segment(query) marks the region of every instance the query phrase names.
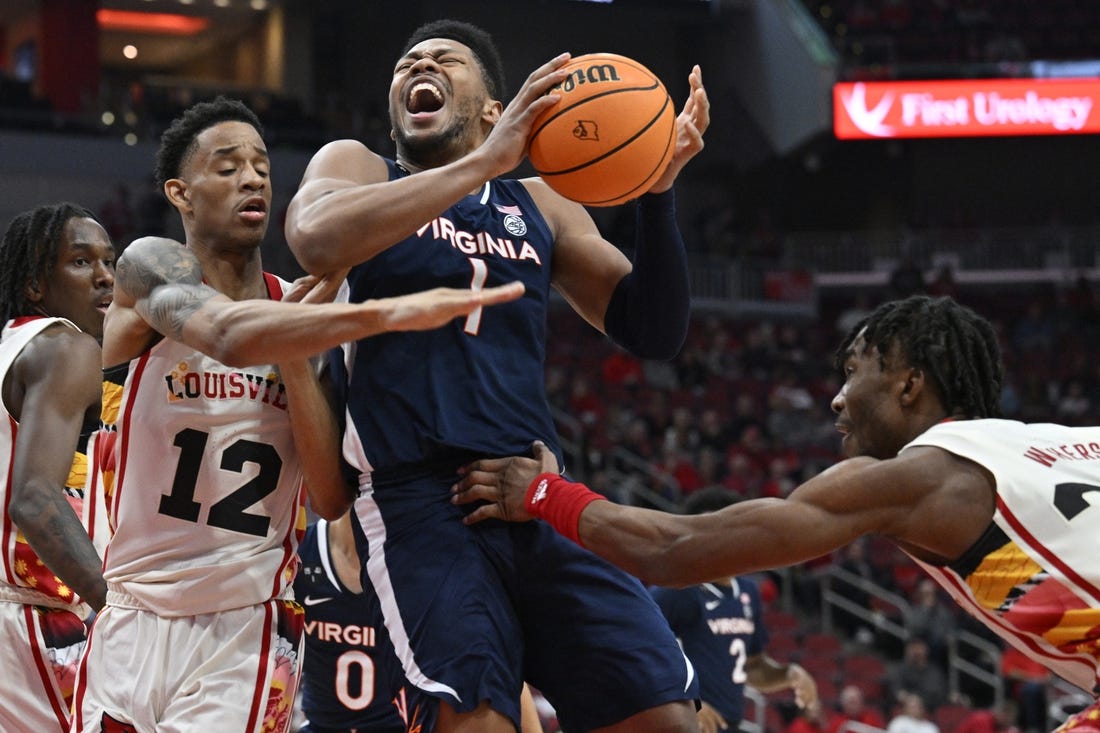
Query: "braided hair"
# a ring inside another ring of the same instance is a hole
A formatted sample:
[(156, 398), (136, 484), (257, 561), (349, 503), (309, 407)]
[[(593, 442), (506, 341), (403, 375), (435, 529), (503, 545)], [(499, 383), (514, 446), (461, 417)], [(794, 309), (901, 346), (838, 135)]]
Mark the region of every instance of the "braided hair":
[(996, 334), (988, 321), (950, 298), (919, 295), (882, 304), (853, 327), (836, 353), (835, 364), (840, 369), (856, 338), (863, 335), (866, 353), (873, 348), (877, 350), (881, 366), (885, 369), (885, 356), (896, 342), (908, 364), (921, 369), (931, 379), (949, 414), (977, 418), (1000, 417), (1000, 395), (1003, 379), (1003, 366)]
[(9, 225), (0, 244), (0, 325), (15, 317), (34, 314), (36, 310), (27, 298), (26, 287), (49, 279), (56, 262), (65, 226), (70, 219), (79, 218), (98, 219), (90, 211), (74, 203), (62, 202), (49, 205), (43, 205), (15, 216)]
[(219, 96), (216, 100), (198, 103), (187, 109), (180, 117), (176, 118), (162, 135), (160, 145), (156, 155), (155, 177), (158, 187), (163, 188), (166, 181), (179, 177), (180, 171), (189, 157), (193, 153), (196, 139), (203, 131), (222, 122), (239, 121), (251, 125), (263, 137), (263, 127), (255, 113), (241, 101)]

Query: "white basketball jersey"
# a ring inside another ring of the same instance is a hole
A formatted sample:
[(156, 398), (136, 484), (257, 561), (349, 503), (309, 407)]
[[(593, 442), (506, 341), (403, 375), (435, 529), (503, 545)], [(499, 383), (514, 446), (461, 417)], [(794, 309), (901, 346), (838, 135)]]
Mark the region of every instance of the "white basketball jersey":
[[(104, 458), (104, 483), (113, 534), (106, 553), (104, 576), (109, 583), (159, 615), (170, 617), (216, 612), (261, 603), (283, 594), (294, 577), (297, 543), (305, 527), (302, 476), (287, 411), (287, 397), (276, 366), (230, 367), (177, 341), (163, 339), (142, 356), (105, 372), (104, 424), (115, 429), (113, 440), (99, 440), (108, 454)], [(268, 275), (271, 296), (277, 299), (288, 284)]]
[(1095, 633), (1100, 621), (1100, 427), (1073, 428), (1051, 424), (1026, 424), (1014, 421), (986, 419), (937, 424), (906, 446), (936, 446), (983, 466), (996, 480), (997, 500), (993, 527), (973, 549), (948, 569), (919, 563), (964, 607), (1004, 639), (1072, 683), (1094, 692), (1100, 679), (1100, 642)]
[[(79, 600), (68, 586), (51, 572), (39, 559), (11, 519), (9, 506), (12, 499), (10, 480), (18, 424), (8, 410), (7, 405), (0, 404), (0, 461), (4, 467), (0, 474), (0, 547), (2, 567), (0, 578), (0, 590), (7, 588), (5, 596), (10, 600), (19, 599), (24, 602), (54, 607), (80, 609)], [(54, 324), (62, 324), (77, 329), (70, 321), (60, 318), (34, 316), (14, 319), (5, 323), (0, 341), (0, 384), (6, 376), (14, 361), (32, 339)], [(76, 453), (65, 490), (69, 502), (78, 516), (84, 520), (83, 500), (87, 477), (87, 462), (83, 453)]]

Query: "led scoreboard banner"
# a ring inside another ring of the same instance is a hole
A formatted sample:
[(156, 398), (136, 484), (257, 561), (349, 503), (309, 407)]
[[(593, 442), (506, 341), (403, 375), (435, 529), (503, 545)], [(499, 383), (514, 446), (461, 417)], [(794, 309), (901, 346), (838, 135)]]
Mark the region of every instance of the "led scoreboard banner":
[(834, 85), (834, 132), (838, 139), (869, 139), (1083, 134), (1100, 132), (1100, 79), (1003, 79), (873, 82), (847, 82)]

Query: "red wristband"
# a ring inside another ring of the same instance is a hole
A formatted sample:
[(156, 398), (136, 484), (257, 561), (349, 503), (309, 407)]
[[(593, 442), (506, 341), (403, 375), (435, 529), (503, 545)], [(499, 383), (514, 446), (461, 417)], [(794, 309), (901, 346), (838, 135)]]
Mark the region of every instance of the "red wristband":
[(579, 523), (582, 510), (594, 501), (607, 499), (605, 497), (592, 491), (582, 484), (570, 482), (555, 473), (542, 473), (529, 484), (525, 497), (525, 504), (528, 514), (536, 518), (544, 519), (558, 532), (578, 544), (582, 544), (579, 538)]

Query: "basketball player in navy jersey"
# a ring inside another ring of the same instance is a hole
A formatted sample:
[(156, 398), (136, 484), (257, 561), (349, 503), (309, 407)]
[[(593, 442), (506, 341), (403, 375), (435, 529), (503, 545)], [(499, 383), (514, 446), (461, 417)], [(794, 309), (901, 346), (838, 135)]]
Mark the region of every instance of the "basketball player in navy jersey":
[(0, 731), (68, 731), (76, 660), (86, 640), (85, 618), (103, 605), (106, 592), (101, 560), (89, 534), (91, 496), (87, 494), (88, 476), (96, 470), (87, 459), (87, 445), (98, 422), (101, 383), (98, 340), (102, 337), (104, 313), (112, 298), (115, 252), (107, 233), (90, 211), (68, 202), (38, 206), (13, 217), (0, 244), (0, 498), (0, 665), (6, 677), (0, 691)]
[(302, 685), (302, 709), (309, 722), (299, 733), (322, 733), (360, 730), (375, 733), (405, 733), (419, 725), (425, 730), (431, 730), (431, 720), (424, 717), (424, 711), (405, 709), (404, 678), (381, 618), (377, 597), (371, 592), (365, 592), (359, 581), (360, 562), (355, 550), (350, 512), (332, 521), (320, 520), (308, 527), (299, 548), (301, 566), (294, 582), (295, 599), (303, 606), (305, 617), (305, 652)]
[(542, 181), (500, 178), (521, 163), (534, 118), (556, 99), (548, 91), (565, 77), (565, 53), (534, 71), (505, 108), (502, 65), (489, 35), (470, 24), (441, 20), (414, 31), (396, 63), (388, 101), (397, 160), (387, 160), (353, 139), (329, 143), (315, 155), (288, 210), (287, 239), (305, 270), (317, 274), (349, 266), (352, 302), (439, 284), (479, 287), (516, 278), (526, 283), (526, 297), (494, 312), (478, 313), (433, 334), (362, 341), (348, 354), (351, 396), (344, 456), (362, 475), (357, 528), (367, 578), (381, 598), (387, 624), (409, 681), (440, 702), (438, 731), (513, 731), (520, 720), (517, 702), (525, 678), (546, 695), (569, 731), (694, 730), (694, 678), (663, 618), (641, 584), (536, 525), (519, 529), (500, 524), (469, 530), (448, 497), (458, 467), (477, 455), (502, 455), (525, 449), (536, 436), (558, 446), (544, 391), (545, 324), (551, 286), (559, 290), (582, 317), (632, 352), (645, 357), (670, 358), (683, 345), (690, 307), (684, 248), (675, 221), (672, 185), (683, 166), (702, 148), (709, 107), (698, 66), (689, 74), (690, 96), (677, 121), (676, 152), (666, 172), (637, 203), (639, 227), (633, 262), (602, 237), (584, 208), (552, 192)]
[[(302, 709), (309, 723), (297, 733), (346, 733), (357, 731), (376, 733), (401, 733), (432, 730), (431, 709), (409, 709), (407, 684), (384, 626), (378, 600), (370, 587), (364, 589), (360, 580), (361, 565), (355, 547), (351, 512), (333, 521), (320, 520), (309, 526), (298, 549), (302, 564), (294, 582), (295, 597), (304, 607), (306, 648), (302, 682)], [(530, 690), (525, 686), (521, 700), (522, 718), (520, 733), (542, 733), (541, 725)]]
[[(743, 716), (745, 684), (767, 693), (793, 689), (798, 707), (806, 707), (817, 702), (817, 689), (813, 678), (799, 664), (780, 664), (766, 653), (768, 634), (764, 620), (759, 588), (751, 578), (741, 576), (683, 588), (651, 587), (651, 592), (696, 670), (699, 678), (702, 704), (699, 713), (701, 733), (713, 733), (718, 730), (738, 730)], [(685, 514), (699, 514), (718, 510), (738, 501), (738, 496), (723, 488), (710, 488), (691, 493), (683, 506)]]
[[(611, 504), (584, 487), (561, 479), (553, 451), (536, 445), (536, 460), (520, 457), (474, 462), (455, 488), (457, 503), (483, 502), (467, 520), (543, 518), (597, 554), (655, 584), (693, 584), (813, 559), (873, 532), (890, 538), (946, 589), (963, 608), (1020, 651), (1094, 696), (1100, 689), (1100, 562), (1100, 428), (1021, 423), (998, 418), (1002, 371), (997, 335), (989, 322), (949, 298), (912, 297), (883, 304), (852, 328), (838, 351), (837, 364), (846, 380), (832, 402), (847, 459), (797, 487), (786, 499), (756, 499), (700, 516), (682, 516)], [(1100, 731), (1099, 701), (1067, 720), (1063, 729)]]

